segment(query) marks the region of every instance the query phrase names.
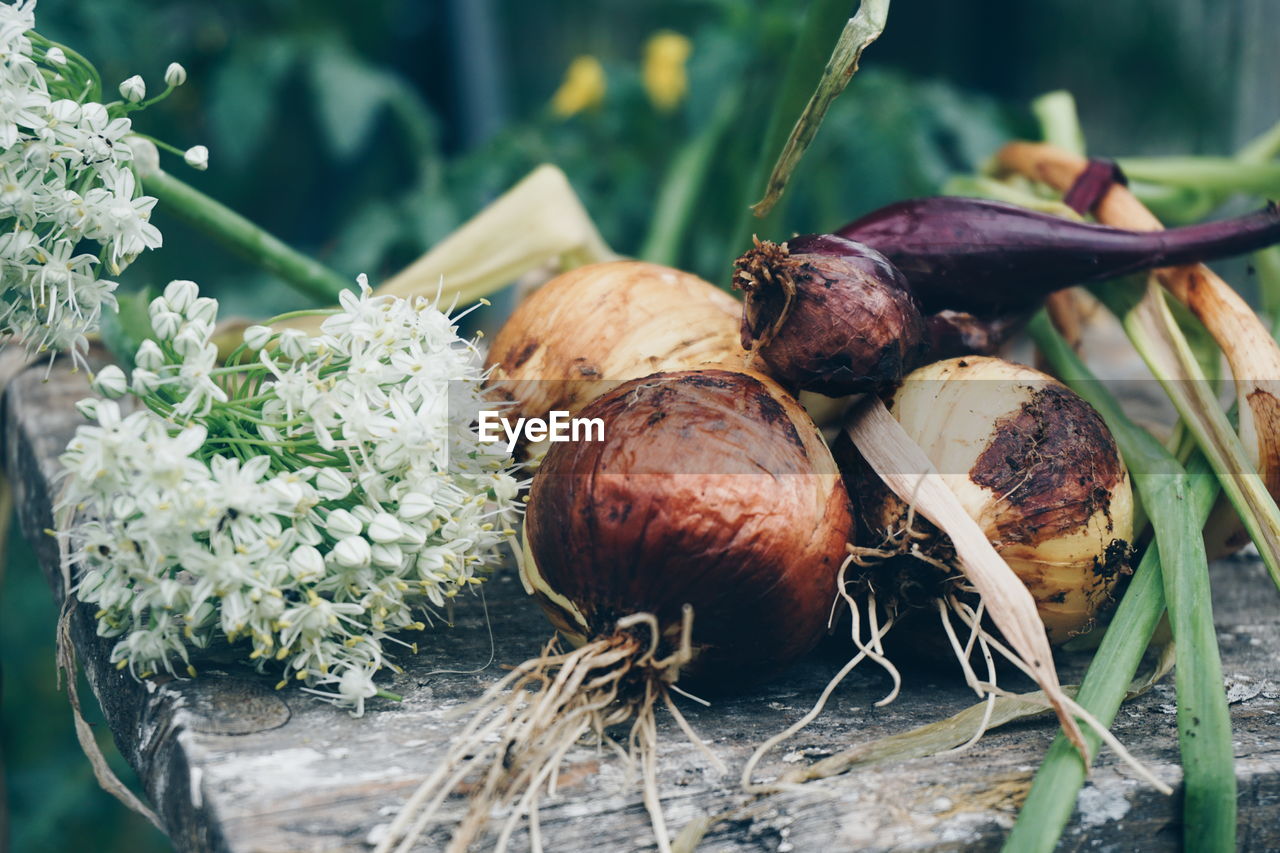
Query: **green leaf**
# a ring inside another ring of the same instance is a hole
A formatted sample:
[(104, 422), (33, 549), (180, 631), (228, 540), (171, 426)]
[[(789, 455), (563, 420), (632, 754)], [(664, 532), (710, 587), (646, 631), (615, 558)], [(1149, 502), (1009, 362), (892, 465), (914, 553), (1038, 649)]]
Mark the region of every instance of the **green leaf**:
[(214, 132), (216, 156), (230, 167), (244, 166), (266, 141), (274, 120), (280, 116), (280, 91), (296, 59), (295, 42), (282, 39), (263, 39), (249, 42), (234, 50), (214, 75), (208, 102), (208, 115)]
[(405, 236), (405, 217), (395, 206), (383, 201), (372, 201), (359, 208), (355, 215), (342, 228), (340, 237), (332, 253), (331, 262), (339, 268), (367, 271), (372, 279), (382, 268), (382, 262), (388, 251), (396, 242)]
[(681, 245), (686, 237), (696, 204), (701, 197), (713, 161), (725, 134), (737, 117), (742, 90), (734, 88), (722, 95), (709, 121), (701, 131), (686, 142), (673, 160), (658, 191), (649, 230), (638, 256), (653, 263), (671, 265), (677, 263)]
[(397, 90), (397, 81), (391, 75), (367, 64), (343, 45), (325, 40), (310, 54), (308, 66), (319, 121), (332, 150), (342, 159), (350, 159), (360, 151), (371, 134), (375, 120)]
[[(1130, 420), (1112, 396), (1057, 333), (1042, 310), (1028, 327), (1033, 339), (1059, 376), (1099, 411), (1118, 443), (1155, 530), (1155, 543), (1149, 547), (1084, 680), (1078, 701), (1106, 723), (1113, 719), (1133, 672), (1166, 602), (1177, 649), (1177, 720), (1184, 775), (1184, 840), (1187, 850), (1230, 850), (1235, 848), (1236, 781), (1234, 772), (1231, 727), (1211, 606), (1210, 582), (1201, 529), (1216, 499), (1218, 485), (1205, 458), (1197, 453), (1185, 470), (1157, 440)], [(1069, 818), (1086, 770), (1067, 740), (1060, 735), (1045, 759), (1005, 849), (1019, 851), (1052, 850)]]
[(862, 0), (856, 13), (847, 21), (815, 90), (796, 121), (768, 179), (763, 197), (751, 207), (757, 217), (765, 217), (783, 193), (792, 174), (818, 130), (830, 106), (843, 91), (856, 71), (863, 51), (881, 35), (887, 21), (890, 0)]
[(812, 0), (806, 11), (803, 25), (790, 55), (785, 73), (776, 93), (758, 157), (745, 185), (744, 204), (729, 247), (730, 255), (735, 256), (749, 247), (752, 233), (758, 230), (765, 234), (772, 233), (779, 217), (777, 210), (766, 220), (756, 219), (748, 205), (765, 186), (771, 169), (783, 150), (794, 122), (821, 76), (824, 62), (836, 40), (836, 29), (848, 20), (850, 4), (847, 0)]

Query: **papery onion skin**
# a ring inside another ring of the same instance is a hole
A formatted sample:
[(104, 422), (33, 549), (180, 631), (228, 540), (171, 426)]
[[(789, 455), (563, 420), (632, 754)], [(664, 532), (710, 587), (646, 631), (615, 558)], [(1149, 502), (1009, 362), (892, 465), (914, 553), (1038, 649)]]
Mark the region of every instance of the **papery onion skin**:
[(733, 297), (700, 278), (669, 267), (635, 261), (616, 261), (584, 266), (558, 276), (524, 299), (494, 338), (486, 362), (493, 369), (490, 384), (497, 398), (515, 402), (506, 417), (544, 417), (553, 409), (573, 413), (620, 382), (660, 371), (690, 369), (713, 364), (736, 368), (744, 365), (746, 355), (738, 341), (739, 303)]
[(790, 387), (837, 397), (870, 391), (898, 379), (918, 363), (926, 346), (926, 326), (906, 281), (883, 256), (865, 246), (830, 235), (806, 235), (781, 244), (760, 242), (736, 261), (733, 285), (746, 294), (741, 330), (741, 344), (760, 357), (771, 374)]
[[(963, 504), (1034, 597), (1052, 643), (1061, 643), (1088, 629), (1127, 568), (1133, 531), (1133, 500), (1129, 478), (1114, 441), (1098, 413), (1058, 381), (1034, 369), (988, 357), (970, 356), (933, 363), (911, 373), (887, 402), (891, 412), (926, 453)], [(853, 489), (867, 544), (873, 547), (906, 525), (910, 508), (837, 449)], [(919, 545), (945, 562), (951, 545), (918, 516), (912, 526), (930, 535)], [(915, 584), (937, 572), (914, 560)]]
[(527, 550), (521, 574), (556, 626), (578, 643), (611, 635), (619, 618), (646, 611), (658, 617), (666, 643), (675, 645), (685, 604), (692, 605), (695, 658), (687, 673), (701, 687), (718, 689), (769, 674), (810, 649), (824, 633), (834, 594), (836, 575), (852, 531), (852, 510), (837, 467), (818, 430), (795, 400), (767, 376), (751, 372), (707, 370), (657, 374), (624, 384), (584, 408), (581, 416), (605, 419), (605, 441), (552, 445), (533, 483), (525, 525)]
[(994, 355), (1015, 334), (1025, 325), (1029, 317), (1025, 311), (988, 317), (952, 310), (943, 310), (926, 316), (929, 344), (928, 359), (939, 360), (966, 355)]

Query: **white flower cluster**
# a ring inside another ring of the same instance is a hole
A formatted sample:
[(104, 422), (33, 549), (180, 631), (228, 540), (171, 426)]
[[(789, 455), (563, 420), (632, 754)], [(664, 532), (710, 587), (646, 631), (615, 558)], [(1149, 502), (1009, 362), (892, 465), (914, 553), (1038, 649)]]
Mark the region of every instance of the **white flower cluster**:
[[(161, 233), (149, 221), (156, 199), (142, 195), (130, 165), (138, 142), (126, 113), (142, 107), (145, 90), (141, 78), (131, 78), (119, 86), (124, 101), (104, 105), (97, 73), (86, 61), (35, 33), (35, 0), (18, 0), (14, 4), (0, 3), (0, 338), (16, 336), (40, 351), (84, 348), (84, 334), (97, 328), (101, 311), (114, 307), (114, 282), (100, 277), (104, 267), (114, 277), (142, 251), (161, 246)], [(93, 253), (84, 249), (96, 243)], [(165, 78), (178, 80), (176, 72)]]
[(99, 605), (99, 633), (119, 638), (112, 659), (141, 677), (188, 663), (190, 650), (226, 640), (243, 647), (260, 668), (275, 660), (291, 678), (357, 713), (376, 691), (372, 676), (389, 662), (386, 642), (405, 643), (392, 633), (425, 628), (423, 621), (461, 590), (479, 583), (498, 558), (499, 546), (512, 540), (519, 504), (515, 466), (497, 443), (480, 443), (475, 431), (484, 376), (475, 347), (459, 339), (455, 320), (427, 301), (374, 297), (362, 276), (360, 295), (347, 291), (318, 336), (253, 326), (226, 366), (219, 367), (212, 335), (218, 307), (190, 282), (173, 282), (149, 307), (155, 338), (140, 346), (131, 378), (112, 366), (95, 377), (95, 389), (109, 397), (133, 394), (144, 406), (128, 415), (113, 400), (87, 400), (81, 409), (97, 423), (80, 429), (62, 458), (67, 478), (62, 521), (74, 514), (67, 550), (79, 573), (79, 598)]

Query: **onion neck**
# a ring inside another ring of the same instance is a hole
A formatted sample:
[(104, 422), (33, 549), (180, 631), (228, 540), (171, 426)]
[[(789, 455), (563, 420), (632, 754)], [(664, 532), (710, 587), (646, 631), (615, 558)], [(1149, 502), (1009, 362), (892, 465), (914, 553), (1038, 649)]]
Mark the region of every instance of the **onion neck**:
[(742, 331), (742, 346), (753, 352), (767, 345), (784, 325), (793, 308), (797, 290), (795, 278), (803, 266), (802, 262), (792, 256), (786, 243), (777, 243), (755, 239), (754, 248), (741, 255), (735, 263), (733, 286), (745, 293), (745, 300)]

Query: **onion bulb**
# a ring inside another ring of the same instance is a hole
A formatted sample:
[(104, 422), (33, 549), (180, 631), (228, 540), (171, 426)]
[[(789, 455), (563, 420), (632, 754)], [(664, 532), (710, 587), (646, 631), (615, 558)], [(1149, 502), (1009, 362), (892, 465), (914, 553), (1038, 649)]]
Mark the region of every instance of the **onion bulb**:
[[(1099, 415), (1070, 389), (1040, 371), (991, 357), (970, 356), (933, 363), (911, 373), (886, 403), (892, 414), (927, 455), (966, 510), (1032, 594), (1051, 641), (1058, 644), (1088, 629), (1111, 595), (1121, 573), (1127, 569), (1133, 525), (1133, 499), (1128, 475), (1113, 439)], [(943, 574), (925, 564), (946, 568), (951, 558), (949, 541), (919, 518), (874, 475), (855, 478), (854, 499), (871, 548), (903, 539), (903, 532), (913, 527), (912, 550), (922, 558), (899, 580), (902, 586), (929, 588), (930, 579), (943, 582)], [(862, 471), (855, 460), (852, 472)]]
[(832, 235), (807, 235), (782, 244), (762, 241), (735, 261), (734, 286), (746, 294), (741, 330), (741, 344), (759, 356), (772, 374), (791, 387), (835, 397), (870, 391), (899, 379), (917, 364), (926, 346), (926, 324), (903, 275), (879, 253), (863, 245)]
[(619, 382), (661, 371), (692, 369), (709, 364), (743, 367), (745, 355), (738, 341), (739, 303), (733, 297), (700, 278), (669, 267), (635, 261), (616, 261), (584, 266), (558, 276), (535, 291), (519, 305), (494, 339), (487, 358), (495, 397), (513, 402), (508, 417), (545, 417), (552, 409), (574, 413)]
[(851, 532), (852, 519), (837, 467), (817, 429), (795, 399), (761, 374), (711, 370), (654, 375), (622, 386), (587, 408), (586, 413), (605, 420), (607, 441), (557, 445), (548, 453), (533, 485), (525, 526), (528, 555), (521, 573), (558, 628), (577, 643), (612, 635), (618, 618), (641, 610), (656, 615), (666, 644), (678, 638), (684, 605), (694, 609), (693, 658), (685, 670), (699, 682), (742, 681), (743, 664), (756, 674), (772, 672), (812, 647), (824, 630), (833, 594), (832, 582)]
[[(537, 798), (568, 749), (584, 734), (631, 722), (631, 755), (643, 772), (645, 799), (661, 850), (671, 849), (656, 791), (654, 706), (661, 701), (689, 735), (693, 734), (669, 695), (675, 684), (713, 690), (737, 685), (776, 671), (811, 648), (823, 634), (853, 524), (850, 501), (834, 460), (814, 424), (794, 398), (762, 374), (714, 369), (656, 374), (625, 383), (583, 408), (582, 416), (604, 419), (604, 441), (552, 444), (535, 477), (526, 516), (522, 580), (575, 650), (561, 651), (553, 643), (542, 656), (521, 665), (487, 696), (447, 760), (410, 803), (441, 802), (450, 788), (476, 773), (470, 806), (450, 849), (466, 849), (495, 805), (513, 804), (512, 821), (537, 810)], [(396, 828), (426, 821), (407, 807)]]

